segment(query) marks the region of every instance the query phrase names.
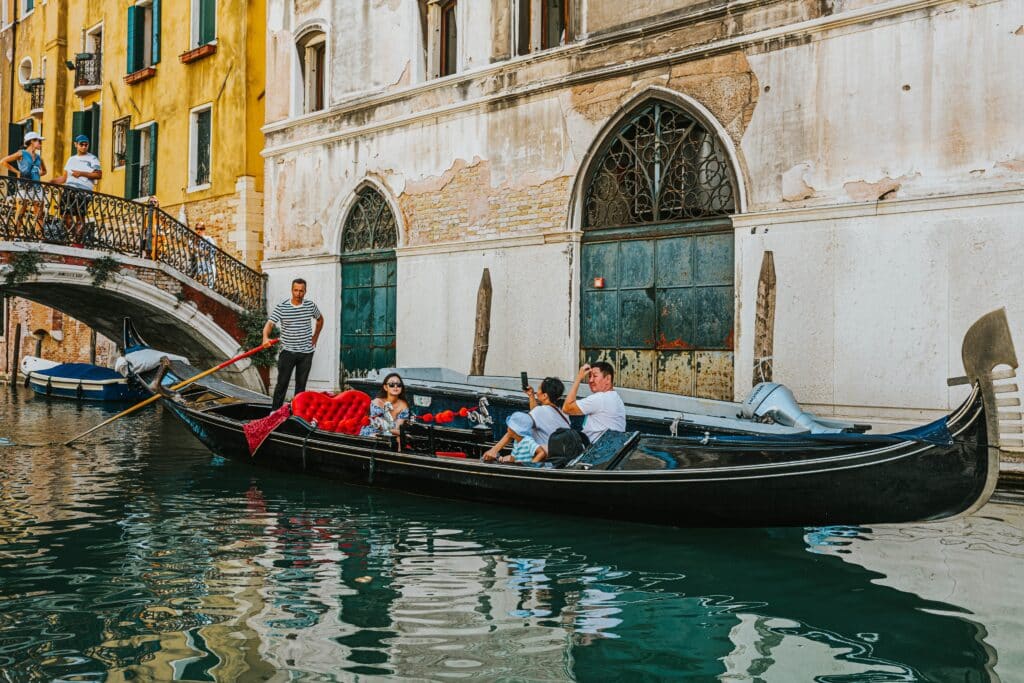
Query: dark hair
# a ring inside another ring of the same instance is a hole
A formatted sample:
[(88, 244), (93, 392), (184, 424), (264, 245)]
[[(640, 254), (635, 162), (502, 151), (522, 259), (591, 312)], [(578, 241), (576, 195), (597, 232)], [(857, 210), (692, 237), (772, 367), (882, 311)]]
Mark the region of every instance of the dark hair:
[(554, 402), (558, 401), (562, 396), (564, 392), (564, 385), (562, 381), (557, 378), (551, 377), (547, 377), (541, 382), (540, 389), (541, 392), (547, 394), (550, 400)]
[(377, 398), (385, 399), (388, 398), (387, 389), (386, 385), (391, 378), (396, 378), (402, 382), (402, 389), (399, 395), (399, 399), (403, 400), (408, 406), (410, 403), (405, 392), (405, 388), (404, 381), (398, 373), (390, 373), (383, 380), (380, 391), (378, 393)]
[(299, 284), (305, 286), (307, 285), (306, 281), (301, 278), (297, 278), (292, 281), (291, 285)]
[(614, 380), (614, 370), (613, 366), (609, 363), (604, 361), (597, 361), (599, 362), (592, 363), (591, 367), (599, 370), (603, 375), (608, 376)]

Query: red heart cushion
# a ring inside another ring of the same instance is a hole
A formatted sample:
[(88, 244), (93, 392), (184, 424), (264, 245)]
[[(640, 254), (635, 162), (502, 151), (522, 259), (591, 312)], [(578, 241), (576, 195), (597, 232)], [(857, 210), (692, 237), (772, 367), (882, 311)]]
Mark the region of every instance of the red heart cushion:
[(315, 419), (318, 428), (327, 431), (357, 435), (362, 427), (369, 424), (369, 408), (371, 400), (366, 393), (356, 390), (349, 390), (333, 396), (318, 392), (308, 391), (302, 392), (295, 396), (291, 404), (293, 414), (312, 424)]

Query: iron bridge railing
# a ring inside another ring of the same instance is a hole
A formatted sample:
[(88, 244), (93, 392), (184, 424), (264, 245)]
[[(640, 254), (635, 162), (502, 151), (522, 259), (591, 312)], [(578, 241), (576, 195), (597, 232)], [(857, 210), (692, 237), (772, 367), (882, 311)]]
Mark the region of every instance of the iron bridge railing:
[(0, 240), (15, 240), (56, 244), (105, 250), (164, 263), (248, 310), (262, 309), (264, 305), (264, 276), (206, 240), (158, 208), (113, 196), (70, 187), (3, 176), (0, 180)]

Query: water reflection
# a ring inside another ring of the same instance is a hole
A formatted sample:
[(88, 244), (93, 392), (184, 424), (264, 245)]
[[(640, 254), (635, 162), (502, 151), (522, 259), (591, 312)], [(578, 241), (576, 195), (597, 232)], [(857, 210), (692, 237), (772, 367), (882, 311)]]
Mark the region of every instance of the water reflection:
[[(1023, 523), (1017, 509), (991, 506), (966, 522), (879, 529), (842, 528), (717, 531), (662, 529), (431, 499), (287, 477), (211, 457), (172, 422), (153, 413), (115, 425), (101, 440), (81, 449), (0, 447), (0, 680), (136, 677), (164, 680), (352, 679), (355, 675), (425, 679), (462, 678), (536, 680), (648, 679), (822, 681), (995, 680), (1006, 662), (1022, 662), (1021, 620), (1009, 607), (1021, 602), (1021, 555)], [(0, 436), (20, 443), (55, 438), (53, 424), (72, 435), (101, 419), (99, 414), (21, 397), (0, 399)], [(998, 592), (990, 585), (998, 574), (1004, 577)]]

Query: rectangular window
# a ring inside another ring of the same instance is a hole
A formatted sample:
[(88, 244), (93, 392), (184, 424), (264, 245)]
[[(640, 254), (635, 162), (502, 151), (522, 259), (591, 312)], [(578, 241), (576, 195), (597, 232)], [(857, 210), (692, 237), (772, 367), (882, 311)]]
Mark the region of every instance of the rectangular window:
[(89, 138), (90, 143), (90, 147), (89, 151), (98, 156), (101, 121), (101, 109), (99, 103), (94, 103), (89, 109), (77, 112), (73, 112), (72, 125), (72, 138), (80, 135), (84, 135)]
[(125, 166), (126, 160), (126, 151), (127, 133), (130, 127), (130, 117), (123, 117), (113, 122), (112, 127), (112, 152), (111, 167), (115, 169)]
[(127, 34), (127, 72), (130, 74), (154, 65), (160, 61), (160, 0), (148, 0), (144, 3), (128, 7)]
[(102, 24), (86, 33), (82, 52), (75, 57), (75, 88), (97, 88), (102, 85), (102, 47), (103, 43)]
[(542, 28), (541, 32), (542, 44), (542, 49), (554, 47), (568, 42), (569, 11), (569, 0), (542, 0)]
[(317, 31), (309, 34), (301, 40), (298, 45), (299, 59), (303, 77), (303, 113), (309, 113), (322, 110), (325, 104), (326, 34)]
[(532, 28), (531, 23), (531, 10), (532, 0), (518, 0), (517, 12), (516, 17), (517, 21), (516, 32), (516, 55), (524, 55), (530, 53), (531, 35)]
[(456, 0), (451, 0), (441, 6), (441, 23), (440, 76), (446, 76), (456, 73), (458, 68), (457, 59), (458, 55), (457, 48), (458, 33), (457, 28), (457, 4)]
[(26, 15), (33, 11), (34, 7), (34, 0), (25, 0), (24, 7), (24, 11), (23, 15)]
[(191, 115), (190, 149), (189, 162), (189, 190), (200, 189), (210, 186), (211, 159), (212, 115), (212, 110), (209, 106), (193, 111)]
[(129, 199), (136, 199), (156, 194), (157, 150), (157, 124), (153, 122), (128, 131), (126, 137), (126, 161), (125, 196)]
[(191, 33), (191, 47), (194, 48), (214, 42), (216, 38), (216, 0), (192, 0), (191, 6), (192, 10)]

